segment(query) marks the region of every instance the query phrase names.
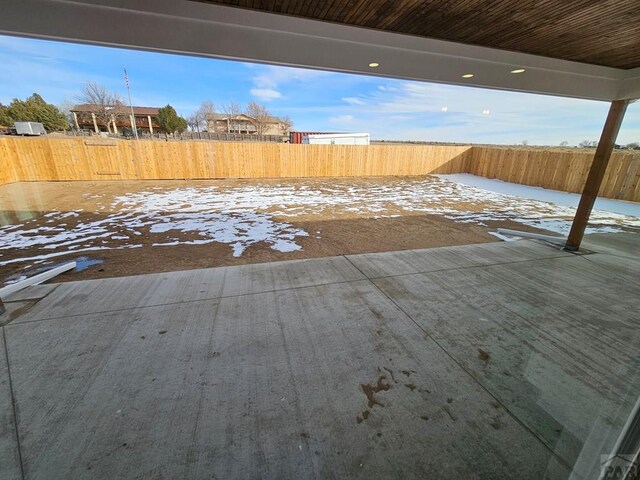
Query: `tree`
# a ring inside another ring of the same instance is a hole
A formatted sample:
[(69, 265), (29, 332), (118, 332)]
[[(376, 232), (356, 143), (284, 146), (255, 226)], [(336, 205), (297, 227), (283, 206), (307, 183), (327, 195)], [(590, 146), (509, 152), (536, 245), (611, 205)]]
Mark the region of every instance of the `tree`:
[(223, 104), (222, 107), (223, 112), (227, 115), (230, 116), (238, 115), (243, 113), (241, 105), (235, 102), (232, 102), (228, 104)]
[(71, 112), (76, 104), (64, 98), (58, 105), (59, 110), (64, 116), (67, 122), (69, 129), (75, 129), (75, 123), (73, 115)]
[(638, 150), (640, 149), (640, 143), (636, 142), (633, 142), (626, 145), (625, 144), (625, 148), (629, 149)]
[(528, 144), (528, 140), (522, 140), (522, 142), (521, 142), (523, 146), (527, 146)]
[(568, 141), (563, 141), (558, 144), (562, 147), (567, 147), (569, 145)]
[(178, 119), (176, 131), (179, 133), (183, 133), (186, 130), (188, 125), (187, 124), (186, 119), (185, 119), (182, 117), (178, 116)]
[(197, 113), (198, 112), (195, 112), (188, 116), (187, 116), (185, 120), (186, 120), (188, 128), (192, 131), (200, 131), (200, 128), (202, 123), (200, 118)]
[(246, 114), (253, 119), (254, 123), (256, 127), (256, 133), (260, 135), (264, 134), (268, 128), (268, 126), (272, 117), (269, 111), (266, 107), (253, 101), (248, 104)]
[(83, 87), (82, 92), (78, 100), (82, 103), (89, 104), (95, 109), (94, 113), (98, 124), (106, 127), (107, 131), (111, 132), (111, 122), (117, 122), (119, 118), (127, 117), (127, 110), (125, 105), (117, 93), (111, 92), (104, 87), (94, 82), (89, 82)]
[(67, 130), (69, 126), (63, 113), (53, 104), (48, 104), (39, 94), (35, 93), (24, 100), (14, 99), (4, 113), (13, 121), (22, 121), (39, 122), (43, 124), (44, 128), (48, 131)]
[(196, 112), (197, 117), (204, 129), (208, 130), (210, 122), (213, 121), (216, 113), (215, 105), (212, 101), (204, 100)]
[(597, 141), (591, 141), (585, 140), (581, 142), (577, 145), (581, 148), (593, 148), (597, 147), (598, 143)]
[(293, 122), (288, 115), (283, 117), (280, 117), (280, 126), (282, 131), (282, 135), (284, 135), (288, 134), (293, 126)]
[(9, 113), (9, 107), (4, 105), (0, 103), (0, 126), (8, 127), (13, 125), (14, 122)]
[(199, 108), (186, 118), (188, 127), (193, 131), (208, 130), (209, 124), (214, 118), (216, 112), (214, 103), (207, 100), (202, 102)]
[(186, 120), (178, 115), (174, 108), (170, 105), (166, 105), (158, 110), (157, 121), (161, 131), (162, 131), (166, 134), (173, 134), (177, 132), (181, 133), (188, 128), (188, 124)]

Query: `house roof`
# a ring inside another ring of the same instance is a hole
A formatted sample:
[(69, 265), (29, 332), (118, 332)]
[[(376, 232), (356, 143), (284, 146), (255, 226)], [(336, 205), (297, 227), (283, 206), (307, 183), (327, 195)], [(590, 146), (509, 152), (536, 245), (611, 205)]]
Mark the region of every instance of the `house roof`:
[[(133, 106), (134, 115), (150, 115), (154, 116), (158, 114), (159, 108), (155, 107)], [(94, 104), (81, 104), (76, 106), (70, 111), (75, 112), (85, 112), (89, 113), (98, 111), (99, 107)], [(129, 107), (127, 105), (127, 111), (129, 111)]]
[[(223, 113), (215, 113), (210, 115), (210, 120), (222, 120), (244, 118), (251, 120), (254, 118), (244, 113), (234, 115), (230, 115)], [(280, 118), (273, 116), (269, 116), (267, 121), (271, 123), (277, 123), (282, 122)]]
[(604, 1), (600, 0), (547, 1), (501, 0), (335, 0), (320, 2), (311, 2), (307, 0), (290, 0), (286, 2), (258, 2), (251, 0), (196, 0), (206, 3), (225, 5), (374, 29), (476, 45), (624, 69), (640, 67), (640, 6), (637, 0)]

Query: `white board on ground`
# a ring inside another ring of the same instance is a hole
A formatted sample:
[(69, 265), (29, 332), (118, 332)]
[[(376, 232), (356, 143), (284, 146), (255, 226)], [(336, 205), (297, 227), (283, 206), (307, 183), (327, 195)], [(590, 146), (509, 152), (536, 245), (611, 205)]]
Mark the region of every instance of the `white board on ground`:
[(4, 298), (11, 294), (21, 290), (32, 285), (37, 285), (67, 271), (76, 268), (76, 262), (70, 262), (62, 265), (19, 282), (0, 288), (0, 298)]

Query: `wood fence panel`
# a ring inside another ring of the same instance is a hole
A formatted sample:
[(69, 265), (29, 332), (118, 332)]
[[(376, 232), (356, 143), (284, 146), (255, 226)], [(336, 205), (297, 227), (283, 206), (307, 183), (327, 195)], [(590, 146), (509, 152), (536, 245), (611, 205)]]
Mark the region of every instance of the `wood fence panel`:
[[(593, 156), (593, 151), (581, 149), (546, 149), (425, 145), (374, 145), (368, 146), (314, 145), (250, 142), (246, 143), (190, 141), (130, 141), (98, 137), (38, 138), (0, 137), (0, 184), (16, 181), (119, 180), (158, 179), (259, 178), (376, 176), (407, 176), (434, 173), (468, 173), (510, 182), (578, 193), (582, 190)], [(601, 196), (640, 202), (640, 152), (614, 152), (603, 182)]]
[[(510, 182), (576, 193), (581, 193), (594, 155), (594, 150), (574, 149), (536, 149), (497, 147), (473, 147), (471, 166), (466, 170), (473, 174), (489, 178), (494, 178)], [(600, 196), (638, 202), (640, 198), (640, 153), (616, 150), (613, 154), (602, 184)]]

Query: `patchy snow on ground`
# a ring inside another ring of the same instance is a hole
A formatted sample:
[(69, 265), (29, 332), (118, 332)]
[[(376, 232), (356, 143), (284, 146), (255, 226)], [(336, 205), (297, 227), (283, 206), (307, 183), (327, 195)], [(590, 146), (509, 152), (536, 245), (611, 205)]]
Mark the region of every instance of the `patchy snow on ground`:
[[(434, 175), (442, 179), (505, 195), (546, 202), (569, 207), (577, 208), (580, 198), (580, 194), (547, 189), (540, 187), (531, 186), (511, 183), (496, 179), (491, 179), (470, 174), (462, 173), (460, 174), (446, 174)], [(593, 209), (613, 213), (617, 213), (630, 216), (640, 217), (640, 203), (616, 200), (604, 198), (597, 198)]]
[[(220, 242), (231, 246), (234, 256), (239, 257), (249, 246), (263, 242), (278, 252), (289, 252), (301, 249), (298, 239), (308, 236), (307, 232), (283, 220), (303, 217), (307, 219), (360, 218), (388, 218), (414, 213), (441, 215), (456, 222), (483, 225), (487, 222), (507, 220), (567, 235), (576, 208), (567, 203), (567, 194), (464, 175), (441, 175), (411, 179), (404, 178), (319, 180), (271, 183), (263, 182), (210, 185), (170, 188), (158, 186), (109, 199), (105, 197), (97, 211), (103, 216), (96, 220), (85, 220), (82, 216), (72, 228), (68, 223), (79, 217), (82, 211), (46, 213), (45, 219), (34, 219), (23, 224), (0, 227), (0, 265), (28, 260), (37, 261), (72, 253), (96, 250), (142, 247), (139, 236), (146, 234), (159, 237), (153, 246), (162, 247), (178, 245)], [(624, 228), (640, 228), (640, 206), (631, 203), (626, 209), (593, 210), (587, 233), (620, 231)], [(2, 260), (2, 250), (24, 249), (32, 247), (53, 251), (26, 258)]]

